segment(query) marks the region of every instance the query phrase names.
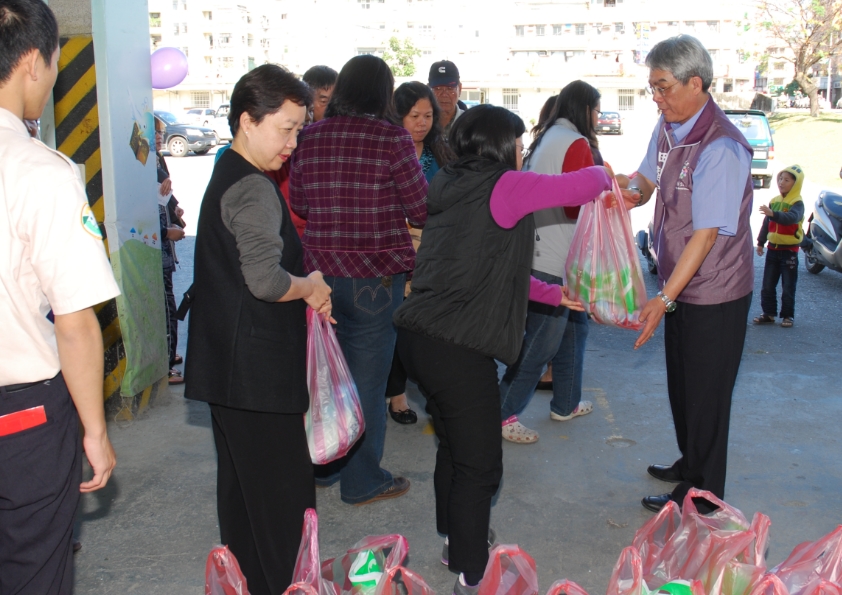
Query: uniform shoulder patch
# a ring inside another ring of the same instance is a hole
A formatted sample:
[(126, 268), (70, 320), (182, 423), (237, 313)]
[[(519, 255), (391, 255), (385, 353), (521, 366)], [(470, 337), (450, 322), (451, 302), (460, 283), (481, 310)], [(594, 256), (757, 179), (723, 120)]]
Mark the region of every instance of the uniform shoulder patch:
[(84, 229), (92, 236), (98, 239), (102, 240), (103, 236), (101, 230), (89, 205), (90, 204), (85, 203), (81, 211), (81, 222)]

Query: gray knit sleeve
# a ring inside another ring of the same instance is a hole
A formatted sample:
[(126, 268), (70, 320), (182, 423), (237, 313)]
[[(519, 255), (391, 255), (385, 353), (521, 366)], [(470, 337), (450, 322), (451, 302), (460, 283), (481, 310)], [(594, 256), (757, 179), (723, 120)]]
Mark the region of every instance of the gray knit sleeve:
[(221, 198), (221, 214), (224, 225), (234, 235), (239, 253), (241, 268), (246, 284), (253, 295), (263, 301), (276, 302), (288, 292), (291, 286), (291, 277), (280, 265), (284, 245), (280, 234), (283, 212), (278, 196), (271, 181), (261, 174), (254, 174), (245, 177), (230, 187)]

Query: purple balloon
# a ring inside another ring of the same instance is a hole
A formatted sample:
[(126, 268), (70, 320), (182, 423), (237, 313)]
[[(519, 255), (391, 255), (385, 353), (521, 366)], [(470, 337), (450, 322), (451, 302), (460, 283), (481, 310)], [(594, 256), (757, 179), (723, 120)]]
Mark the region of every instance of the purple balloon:
[(188, 73), (188, 63), (187, 58), (182, 51), (173, 47), (165, 47), (157, 50), (151, 55), (151, 71), (152, 87), (156, 89), (166, 89), (177, 85), (183, 81)]

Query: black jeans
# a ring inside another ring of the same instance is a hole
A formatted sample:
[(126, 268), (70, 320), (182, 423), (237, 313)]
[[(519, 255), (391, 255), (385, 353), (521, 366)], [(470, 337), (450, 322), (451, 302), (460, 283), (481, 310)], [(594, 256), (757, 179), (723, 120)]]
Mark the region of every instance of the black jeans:
[(778, 280), (781, 279), (782, 291), (780, 318), (794, 318), (794, 308), (796, 288), (798, 273), (798, 252), (789, 250), (767, 249), (761, 293), (761, 306), (764, 314), (773, 317), (777, 316), (777, 301), (776, 296)]
[(23, 390), (9, 393), (0, 388), (0, 417), (43, 405), (47, 422), (0, 437), (0, 593), (27, 595), (69, 595), (72, 591), (72, 558), (71, 537), (80, 495), (79, 487), (82, 480), (82, 451), (79, 433), (79, 418), (61, 373), (54, 378)]
[(313, 470), (306, 439), (303, 414), (282, 414), (247, 411), (210, 404), (213, 432), (218, 458), (217, 500), (221, 542), (229, 547), (238, 560), (252, 595), (281, 595), (290, 584), (301, 539), (304, 513), (307, 508), (315, 508), (316, 503)]
[(707, 490), (724, 499), (728, 441), (732, 396), (743, 349), (751, 297), (750, 293), (742, 298), (721, 304), (707, 305), (696, 305), (680, 302), (675, 312), (665, 315), (665, 348), (668, 390), (678, 446), (682, 456), (673, 466), (684, 480), (672, 491), (672, 499), (681, 503), (691, 487)]
[(487, 542), (492, 498), (497, 491), (502, 475), (502, 438), (500, 420), (500, 398), (497, 377), (497, 366), (494, 359), (465, 348), (398, 328), (398, 352), (410, 379), (415, 382), (427, 400), (426, 412), (431, 415), (434, 428), (439, 441), (434, 478), (437, 530), (449, 538), (449, 567), (456, 572), (483, 572), (488, 560)]

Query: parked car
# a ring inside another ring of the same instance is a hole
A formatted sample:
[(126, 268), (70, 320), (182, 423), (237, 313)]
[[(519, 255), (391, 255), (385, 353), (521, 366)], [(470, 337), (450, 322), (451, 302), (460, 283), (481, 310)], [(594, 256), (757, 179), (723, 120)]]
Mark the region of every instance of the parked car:
[(198, 155), (207, 154), (211, 148), (217, 145), (219, 141), (216, 133), (210, 128), (195, 126), (181, 122), (176, 116), (168, 112), (155, 110), (154, 117), (165, 124), (164, 145), (173, 157), (184, 157), (191, 150)]
[(754, 151), (751, 167), (751, 173), (755, 187), (770, 188), (774, 174), (770, 161), (774, 158), (774, 147), (773, 132), (770, 127), (765, 112), (758, 110), (743, 110), (727, 109), (723, 111), (727, 116), (744, 135)]
[(202, 126), (208, 126), (209, 124), (216, 116), (215, 110), (208, 108), (195, 108), (187, 111), (184, 118), (184, 122), (191, 124), (194, 124)]
[(599, 114), (598, 119), (598, 123), (596, 129), (597, 134), (602, 134), (610, 132), (616, 134), (623, 135), (621, 115), (617, 112), (612, 112), (604, 111)]

